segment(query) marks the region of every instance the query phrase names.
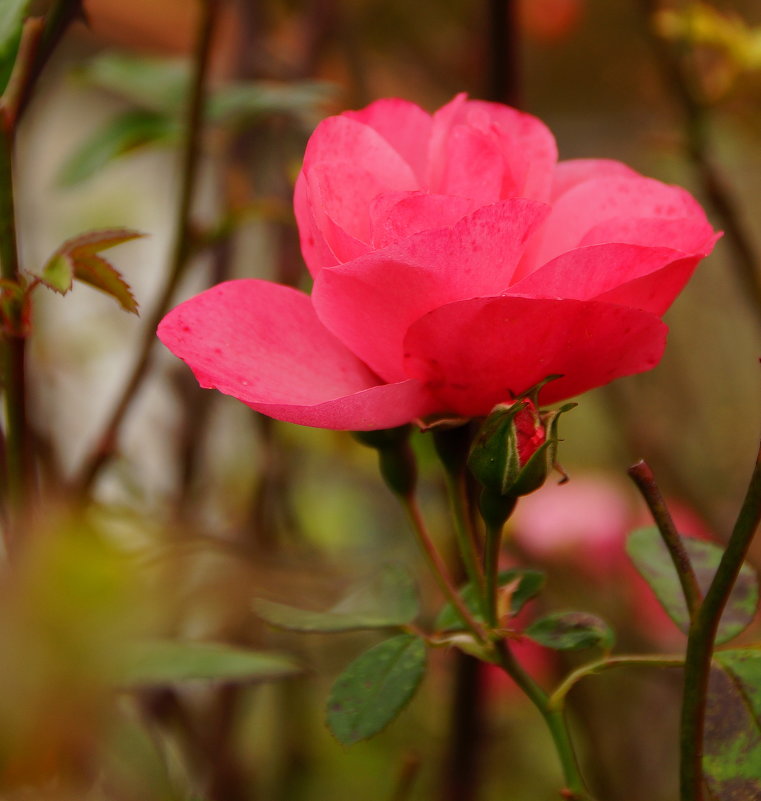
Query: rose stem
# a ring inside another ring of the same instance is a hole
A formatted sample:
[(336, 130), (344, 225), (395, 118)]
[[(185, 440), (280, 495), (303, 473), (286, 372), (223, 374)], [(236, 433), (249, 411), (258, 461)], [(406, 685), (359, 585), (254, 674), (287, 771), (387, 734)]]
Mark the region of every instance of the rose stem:
[(132, 401), (147, 375), (156, 338), (155, 330), (166, 313), (189, 260), (192, 239), (190, 213), (197, 183), (204, 107), (212, 40), (221, 0), (202, 0), (193, 59), (193, 73), (184, 123), (184, 142), (181, 158), (181, 172), (179, 198), (175, 222), (174, 243), (170, 260), (169, 275), (152, 314), (144, 328), (143, 337), (136, 362), (111, 415), (96, 441), (96, 448), (83, 465), (74, 486), (82, 496), (90, 489), (102, 469), (113, 456), (118, 430)]
[(415, 497), (411, 493), (399, 496), (408, 518), (426, 557), (435, 578), (442, 592), (457, 611), (463, 621), (480, 643), (485, 644), (487, 639), (482, 627), (475, 619), (465, 604), (448, 575), (447, 568), (427, 529)]
[(728, 543), (710, 586), (695, 618), (691, 623), (685, 659), (684, 686), (680, 734), (680, 801), (703, 801), (703, 775), (702, 766), (705, 708), (713, 645), (721, 616), (744, 560), (753, 537), (761, 521), (761, 450), (760, 446), (747, 492)]
[(701, 603), (702, 595), (697, 579), (686, 550), (677, 531), (662, 495), (655, 481), (652, 469), (642, 460), (627, 470), (629, 475), (637, 486), (646, 502), (656, 523), (662, 538), (669, 552), (681, 585), (691, 621), (695, 619)]
[(476, 589), (483, 615), (487, 616), (487, 605), (485, 591), (486, 584), (483, 569), (479, 561), (476, 543), (476, 535), (473, 529), (472, 520), (466, 511), (468, 504), (466, 481), (466, 464), (471, 438), (470, 428), (466, 425), (451, 429), (434, 431), (433, 435), (436, 452), (444, 469), (446, 487), (449, 498), (457, 544), (465, 571), (470, 584)]
[(567, 787), (564, 791), (564, 797), (570, 801), (592, 801), (585, 789), (569, 733), (565, 723), (563, 712), (551, 706), (547, 695), (520, 666), (505, 641), (502, 640), (495, 644), (500, 666), (515, 682), (539, 711), (547, 724), (559, 758)]

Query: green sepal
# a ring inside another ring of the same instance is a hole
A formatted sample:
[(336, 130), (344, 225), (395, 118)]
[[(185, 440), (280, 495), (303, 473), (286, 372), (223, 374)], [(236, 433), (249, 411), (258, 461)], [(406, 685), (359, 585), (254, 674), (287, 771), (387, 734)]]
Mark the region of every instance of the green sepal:
[(408, 497), (413, 493), (417, 482), (417, 469), (415, 457), (409, 443), (409, 438), (411, 431), (411, 426), (406, 425), (390, 429), (354, 432), (354, 436), (360, 443), (378, 450), (379, 467), (383, 480), (392, 492), (403, 497)]

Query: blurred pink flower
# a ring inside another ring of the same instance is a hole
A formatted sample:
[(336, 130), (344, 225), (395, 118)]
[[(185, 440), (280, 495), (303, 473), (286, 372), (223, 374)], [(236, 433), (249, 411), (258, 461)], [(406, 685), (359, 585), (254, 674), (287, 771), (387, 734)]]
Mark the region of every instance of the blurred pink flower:
[(159, 327), (161, 341), (190, 365), (201, 385), (222, 391), (275, 418), (318, 427), (361, 430), (391, 427), (435, 413), (480, 416), (554, 373), (563, 376), (542, 388), (541, 403), (549, 404), (657, 365), (665, 344), (666, 327), (660, 319), (717, 238), (699, 205), (685, 190), (645, 178), (619, 162), (603, 160), (558, 161), (554, 137), (538, 119), (505, 106), (458, 97), (431, 115), (406, 100), (388, 99), (323, 120), (310, 139), (295, 190), (295, 210), (304, 258), (315, 282), (311, 297), (291, 288), (260, 280), (233, 281), (211, 288), (170, 312)]

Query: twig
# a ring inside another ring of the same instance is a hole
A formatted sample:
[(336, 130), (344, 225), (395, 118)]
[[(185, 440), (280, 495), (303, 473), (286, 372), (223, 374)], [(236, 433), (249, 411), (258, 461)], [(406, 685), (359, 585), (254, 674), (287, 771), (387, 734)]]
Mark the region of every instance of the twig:
[(627, 470), (629, 475), (637, 486), (646, 502), (656, 523), (662, 538), (669, 552), (680, 582), (691, 621), (696, 618), (702, 599), (702, 594), (688, 555), (674, 524), (665, 502), (656, 483), (652, 471), (646, 461), (642, 460)]
[(184, 127), (185, 135), (182, 158), (180, 195), (175, 224), (174, 243), (167, 280), (145, 328), (139, 354), (118, 401), (102, 432), (96, 439), (96, 448), (83, 465), (73, 485), (81, 496), (88, 492), (102, 469), (113, 456), (120, 426), (132, 402), (147, 376), (156, 339), (155, 330), (166, 313), (188, 263), (191, 249), (191, 226), (190, 213), (197, 182), (203, 112), (212, 39), (220, 5), (219, 0), (202, 0), (202, 10), (199, 18), (197, 39), (194, 54), (194, 68)]

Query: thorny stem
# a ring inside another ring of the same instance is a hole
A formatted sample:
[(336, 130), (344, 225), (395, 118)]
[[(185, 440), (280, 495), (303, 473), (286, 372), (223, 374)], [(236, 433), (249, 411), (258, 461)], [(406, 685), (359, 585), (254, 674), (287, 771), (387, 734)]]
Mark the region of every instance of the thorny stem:
[(566, 785), (562, 796), (569, 801), (593, 801), (586, 790), (580, 772), (570, 736), (562, 711), (551, 706), (547, 695), (520, 666), (503, 639), (497, 645), (498, 664), (515, 682), (539, 711), (546, 722), (554, 743), (561, 765)]
[(185, 137), (181, 162), (181, 185), (175, 225), (174, 243), (170, 261), (169, 276), (145, 328), (139, 353), (129, 378), (113, 411), (97, 441), (95, 450), (83, 466), (75, 483), (76, 489), (83, 495), (90, 489), (102, 469), (113, 456), (119, 428), (133, 400), (147, 375), (156, 338), (155, 330), (168, 309), (174, 294), (187, 265), (191, 248), (191, 224), (190, 213), (197, 182), (202, 129), (202, 122), (213, 33), (220, 5), (219, 0), (202, 0), (193, 60), (193, 74), (184, 125)]
[(680, 734), (680, 801), (703, 801), (703, 781), (702, 762), (706, 700), (714, 641), (721, 616), (744, 560), (753, 537), (761, 521), (761, 450), (760, 446), (747, 492), (728, 543), (710, 586), (690, 629), (685, 660), (684, 685)]
[(483, 628), (475, 619), (465, 604), (449, 576), (447, 568), (428, 531), (414, 495), (410, 494), (405, 496), (399, 496), (413, 529), (422, 548), (435, 578), (442, 592), (458, 613), (467, 627), (472, 633), (479, 643), (486, 644), (488, 640)]
[(688, 555), (674, 524), (662, 495), (656, 483), (652, 470), (645, 461), (641, 461), (629, 468), (628, 473), (640, 491), (648, 506), (670, 555), (678, 576), (689, 612), (690, 620), (694, 620), (699, 610), (702, 599), (702, 594)]

